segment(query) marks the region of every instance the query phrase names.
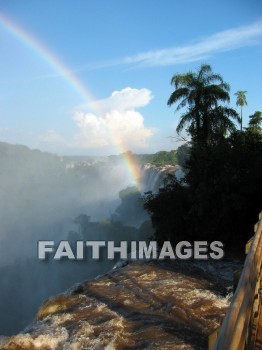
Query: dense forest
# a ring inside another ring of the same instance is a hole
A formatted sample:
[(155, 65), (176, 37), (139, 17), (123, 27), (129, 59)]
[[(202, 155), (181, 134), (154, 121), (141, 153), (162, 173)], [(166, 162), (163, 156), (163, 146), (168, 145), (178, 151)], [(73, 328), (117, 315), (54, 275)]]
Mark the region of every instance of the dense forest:
[(209, 241), (218, 240), (224, 242), (226, 252), (234, 248), (243, 249), (243, 245), (253, 234), (253, 227), (258, 218), (262, 202), (262, 131), (261, 127), (262, 113), (257, 111), (249, 117), (249, 123), (245, 129), (242, 125), (242, 108), (247, 104), (245, 91), (237, 91), (237, 105), (241, 107), (241, 112), (240, 116), (233, 108), (229, 107), (230, 98), (229, 93), (230, 87), (219, 74), (215, 74), (209, 65), (202, 65), (197, 71), (173, 75), (171, 83), (175, 88), (167, 102), (169, 106), (176, 105), (176, 110), (183, 110), (177, 129), (179, 135), (184, 129), (190, 137), (190, 141), (180, 148), (180, 164), (184, 166), (186, 177), (180, 182), (169, 174), (164, 188), (160, 189), (159, 194), (149, 194), (145, 199), (145, 207), (150, 213), (157, 240), (161, 243), (165, 240), (170, 240), (175, 243), (181, 240), (205, 240)]

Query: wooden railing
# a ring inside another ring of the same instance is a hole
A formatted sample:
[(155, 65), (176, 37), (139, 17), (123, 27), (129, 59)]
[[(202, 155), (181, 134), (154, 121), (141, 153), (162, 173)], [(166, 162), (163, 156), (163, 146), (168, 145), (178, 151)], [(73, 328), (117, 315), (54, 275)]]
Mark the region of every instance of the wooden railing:
[[(244, 266), (238, 285), (227, 313), (221, 327), (218, 331), (218, 335), (214, 345), (209, 343), (209, 349), (218, 350), (235, 350), (254, 349), (254, 342), (256, 337), (258, 318), (260, 303), (260, 281), (262, 257), (262, 212), (259, 216), (259, 221), (255, 226), (255, 233), (252, 242), (248, 242), (250, 246), (248, 254), (246, 258)], [(210, 338), (211, 343), (214, 343), (215, 331)]]

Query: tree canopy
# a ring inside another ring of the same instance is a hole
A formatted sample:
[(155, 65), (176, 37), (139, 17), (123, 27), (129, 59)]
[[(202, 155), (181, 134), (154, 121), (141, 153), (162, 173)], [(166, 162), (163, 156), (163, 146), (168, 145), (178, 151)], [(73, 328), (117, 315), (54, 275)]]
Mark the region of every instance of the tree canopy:
[(233, 248), (239, 247), (243, 252), (243, 246), (253, 234), (253, 226), (261, 209), (262, 177), (262, 134), (261, 129), (262, 113), (257, 111), (250, 118), (248, 128), (240, 131), (235, 128), (234, 120), (241, 121), (235, 110), (221, 103), (229, 101), (229, 85), (225, 83), (221, 76), (213, 73), (210, 65), (202, 65), (198, 71), (174, 75), (171, 81), (175, 88), (168, 101), (168, 105), (178, 104), (176, 110), (187, 107), (186, 111), (181, 117), (177, 130), (180, 131), (187, 125), (193, 140), (177, 152), (178, 159), (182, 158), (182, 164), (185, 170), (185, 178), (180, 182), (170, 175), (165, 187), (159, 190), (159, 194), (150, 194), (145, 199), (145, 207), (150, 214), (156, 238), (160, 243), (168, 239), (175, 243), (184, 240), (208, 240), (221, 240), (226, 245), (226, 252)]
[(242, 107), (246, 105), (247, 105), (246, 95), (247, 91), (238, 91), (234, 94), (237, 96), (236, 105), (239, 106), (240, 106), (241, 110), (240, 120), (241, 132), (243, 127), (242, 124)]
[(253, 115), (249, 116), (250, 119), (248, 128), (249, 128), (250, 131), (260, 134), (262, 134), (262, 130), (261, 126), (262, 120), (262, 112), (258, 111), (256, 111)]
[(187, 131), (191, 136), (193, 141), (199, 144), (210, 144), (228, 132), (233, 132), (236, 128), (231, 119), (239, 121), (239, 118), (235, 110), (223, 105), (223, 103), (228, 103), (230, 99), (229, 93), (230, 89), (229, 85), (223, 79), (221, 75), (213, 72), (210, 65), (204, 64), (195, 72), (189, 72), (182, 74), (175, 74), (171, 80), (171, 84), (175, 86), (175, 89), (169, 98), (167, 104), (170, 106), (177, 103), (176, 112), (181, 109), (187, 107), (186, 111), (182, 114), (177, 129), (178, 134), (187, 126)]

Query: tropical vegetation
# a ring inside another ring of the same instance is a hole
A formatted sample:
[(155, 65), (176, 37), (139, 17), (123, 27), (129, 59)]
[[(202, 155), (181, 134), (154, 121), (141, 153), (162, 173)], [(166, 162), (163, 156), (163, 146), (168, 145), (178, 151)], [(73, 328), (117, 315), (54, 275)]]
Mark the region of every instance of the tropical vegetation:
[(167, 101), (169, 106), (178, 103), (176, 111), (188, 106), (187, 110), (182, 114), (177, 129), (178, 134), (188, 125), (187, 131), (190, 133), (193, 141), (199, 144), (211, 144), (221, 137), (225, 136), (228, 132), (232, 132), (236, 130), (235, 125), (232, 120), (240, 120), (235, 110), (223, 105), (230, 101), (229, 93), (230, 87), (219, 74), (213, 73), (211, 66), (204, 64), (195, 73), (191, 72), (183, 74), (175, 74), (171, 80), (171, 84), (175, 86), (175, 90)]
[(243, 106), (247, 105), (246, 95), (247, 91), (237, 91), (235, 94), (237, 97), (236, 105), (239, 106), (240, 106), (240, 111), (241, 109), (240, 116), (240, 124), (241, 132), (243, 128), (242, 123), (242, 110)]
[(253, 226), (261, 209), (262, 177), (262, 134), (261, 129), (262, 113), (258, 111), (251, 116), (248, 127), (239, 131), (235, 122), (241, 122), (237, 112), (228, 105), (230, 98), (229, 94), (230, 88), (220, 75), (214, 73), (209, 65), (202, 65), (197, 71), (174, 75), (171, 81), (175, 88), (168, 100), (168, 106), (176, 105), (176, 111), (183, 110), (177, 129), (179, 133), (185, 128), (191, 139), (177, 155), (179, 160), (182, 153), (185, 178), (179, 182), (173, 177), (169, 175), (166, 182), (166, 186), (160, 190), (158, 194), (150, 194), (145, 199), (145, 207), (150, 214), (156, 238), (159, 242), (169, 239), (175, 243), (182, 240), (219, 240), (224, 243), (227, 252), (239, 247), (243, 251), (242, 245), (253, 235)]
[(253, 133), (261, 134), (262, 130), (261, 126), (262, 122), (262, 112), (256, 111), (254, 114), (249, 117), (250, 118), (249, 125), (248, 127), (250, 131), (255, 132)]

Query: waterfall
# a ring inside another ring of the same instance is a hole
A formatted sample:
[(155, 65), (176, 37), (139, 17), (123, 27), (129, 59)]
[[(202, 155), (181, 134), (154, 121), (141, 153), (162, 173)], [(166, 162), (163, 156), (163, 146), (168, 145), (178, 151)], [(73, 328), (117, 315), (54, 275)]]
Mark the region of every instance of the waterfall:
[(165, 175), (170, 174), (175, 175), (178, 180), (179, 180), (184, 176), (184, 172), (179, 165), (172, 166), (174, 165), (164, 165), (158, 166), (151, 164), (143, 164), (142, 167), (141, 171), (142, 173), (142, 177), (140, 181), (140, 187), (142, 190), (142, 192), (148, 192), (157, 193), (164, 183)]
[(128, 349), (175, 349), (179, 350), (206, 349), (208, 336), (219, 326), (224, 317), (232, 295), (233, 271), (242, 265), (236, 261), (207, 261), (203, 262), (185, 261), (152, 261), (148, 262), (131, 262), (123, 267), (112, 270), (102, 276), (77, 284), (62, 294), (54, 296), (44, 302), (32, 324), (27, 327), (23, 332), (13, 337), (0, 337), (0, 349), (48, 349), (52, 350), (63, 349), (92, 349), (96, 350), (103, 349), (111, 350)]

